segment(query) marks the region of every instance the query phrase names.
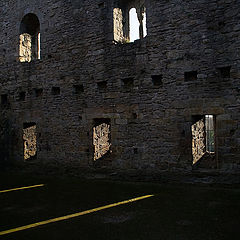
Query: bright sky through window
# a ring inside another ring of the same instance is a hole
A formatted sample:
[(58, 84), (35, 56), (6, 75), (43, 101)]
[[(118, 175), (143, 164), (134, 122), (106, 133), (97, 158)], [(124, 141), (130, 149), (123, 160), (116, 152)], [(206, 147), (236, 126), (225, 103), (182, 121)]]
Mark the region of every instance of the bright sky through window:
[(130, 42), (134, 42), (135, 40), (139, 39), (139, 25), (140, 25), (138, 20), (137, 13), (135, 8), (132, 8), (129, 13), (130, 21)]
[(147, 34), (146, 20), (146, 12), (144, 12), (143, 17), (143, 36), (144, 38)]

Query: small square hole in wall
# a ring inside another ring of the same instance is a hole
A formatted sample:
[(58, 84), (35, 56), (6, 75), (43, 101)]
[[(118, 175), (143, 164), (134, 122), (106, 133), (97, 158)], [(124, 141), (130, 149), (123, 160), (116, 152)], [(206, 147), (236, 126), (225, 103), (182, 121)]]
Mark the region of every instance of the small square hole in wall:
[(8, 104), (8, 95), (6, 94), (2, 94), (1, 97), (1, 104), (4, 105)]
[(217, 69), (220, 75), (220, 77), (225, 78), (230, 78), (230, 76), (231, 66), (225, 66), (227, 67), (223, 67), (217, 68)]
[(161, 75), (152, 75), (151, 78), (152, 78), (152, 82), (154, 86), (162, 86), (163, 85), (163, 81), (162, 80), (163, 76)]
[(138, 117), (137, 113), (133, 112), (135, 113), (132, 113), (132, 117), (133, 119), (137, 119)]
[(74, 90), (75, 95), (76, 94), (80, 94), (84, 92), (84, 88), (82, 84), (78, 85), (75, 85), (73, 86)]
[(138, 148), (137, 148), (132, 149), (134, 150), (134, 154), (138, 154)]
[(185, 81), (193, 81), (197, 80), (197, 78), (198, 72), (196, 71), (189, 71), (191, 72), (186, 72), (184, 73), (184, 77)]
[(98, 5), (99, 8), (104, 8), (105, 6), (105, 2), (99, 2)]
[(123, 84), (124, 88), (128, 89), (133, 87), (134, 85), (134, 78), (133, 77), (130, 77), (122, 79)]
[(37, 97), (41, 97), (43, 94), (43, 89), (41, 88), (37, 88), (39, 89), (34, 89), (35, 95)]
[(97, 85), (99, 90), (103, 90), (107, 88), (107, 81), (100, 81), (102, 82), (98, 82)]
[(52, 92), (51, 90), (52, 95), (60, 95), (60, 87), (52, 87)]
[(19, 95), (18, 100), (21, 101), (25, 101), (26, 96), (26, 92), (23, 91), (19, 93)]

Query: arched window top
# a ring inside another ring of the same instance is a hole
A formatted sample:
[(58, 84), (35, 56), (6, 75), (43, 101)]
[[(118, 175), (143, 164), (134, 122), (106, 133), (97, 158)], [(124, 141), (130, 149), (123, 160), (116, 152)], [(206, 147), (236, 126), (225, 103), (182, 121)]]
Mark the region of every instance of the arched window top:
[(118, 4), (116, 4), (116, 6), (113, 10), (113, 39), (117, 42), (125, 43), (128, 42), (134, 42), (135, 40), (142, 39), (147, 35), (146, 13), (145, 2), (144, 0), (119, 0)]
[(20, 24), (19, 49), (19, 61), (22, 62), (30, 62), (35, 59), (40, 59), (40, 23), (38, 18), (35, 14), (31, 13), (28, 13), (28, 14), (24, 16)]
[(20, 34), (27, 33), (31, 35), (33, 35), (37, 34), (40, 30), (40, 23), (38, 18), (35, 14), (31, 13), (27, 13), (23, 18), (20, 25)]

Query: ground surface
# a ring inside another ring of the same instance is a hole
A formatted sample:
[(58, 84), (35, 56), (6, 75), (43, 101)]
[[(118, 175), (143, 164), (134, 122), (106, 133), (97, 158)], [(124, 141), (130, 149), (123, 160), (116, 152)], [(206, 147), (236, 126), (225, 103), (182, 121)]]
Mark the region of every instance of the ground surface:
[(224, 239), (229, 240), (239, 239), (240, 233), (240, 189), (239, 185), (229, 186), (172, 185), (152, 183), (136, 183), (84, 180), (80, 180), (76, 178), (51, 178), (6, 174), (0, 174), (0, 190), (2, 190), (42, 183), (46, 186), (30, 189), (0, 193), (0, 232), (6, 230), (86, 210), (154, 193), (154, 197), (123, 205), (82, 216), (2, 236), (0, 239), (13, 240), (24, 240), (28, 239), (41, 240), (75, 239), (88, 240), (94, 239), (115, 240), (189, 240), (220, 240)]

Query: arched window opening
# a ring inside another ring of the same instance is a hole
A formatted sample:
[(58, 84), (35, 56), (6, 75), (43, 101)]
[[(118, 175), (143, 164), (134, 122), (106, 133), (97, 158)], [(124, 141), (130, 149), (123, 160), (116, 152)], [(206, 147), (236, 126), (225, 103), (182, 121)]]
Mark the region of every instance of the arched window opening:
[(144, 38), (147, 34), (146, 19), (146, 10), (144, 2), (146, 1), (142, 0), (140, 1), (134, 0), (128, 0), (130, 1), (123, 0), (119, 0), (119, 3), (116, 8), (113, 9), (113, 35), (114, 41), (121, 43), (123, 43), (134, 42), (135, 40)]
[(138, 20), (137, 12), (135, 8), (131, 8), (129, 12), (129, 28), (130, 34), (129, 32), (130, 38), (130, 42), (133, 42), (141, 37), (140, 36), (139, 30), (140, 24)]
[(22, 62), (29, 62), (35, 59), (40, 59), (40, 23), (37, 16), (34, 14), (30, 13), (26, 15), (25, 15), (22, 20), (20, 25), (19, 54), (19, 61)]

